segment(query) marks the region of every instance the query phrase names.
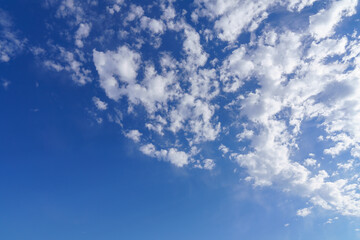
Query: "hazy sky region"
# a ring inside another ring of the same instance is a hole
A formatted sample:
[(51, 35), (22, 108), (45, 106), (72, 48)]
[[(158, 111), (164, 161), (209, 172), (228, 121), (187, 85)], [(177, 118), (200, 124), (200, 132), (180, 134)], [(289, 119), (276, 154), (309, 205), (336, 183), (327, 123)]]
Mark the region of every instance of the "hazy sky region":
[(319, 240), (360, 239), (360, 32), (360, 4), (355, 0), (200, 0), (185, 1), (167, 0), (146, 1), (134, 0), (0, 0), (0, 239), (11, 240), (280, 240)]

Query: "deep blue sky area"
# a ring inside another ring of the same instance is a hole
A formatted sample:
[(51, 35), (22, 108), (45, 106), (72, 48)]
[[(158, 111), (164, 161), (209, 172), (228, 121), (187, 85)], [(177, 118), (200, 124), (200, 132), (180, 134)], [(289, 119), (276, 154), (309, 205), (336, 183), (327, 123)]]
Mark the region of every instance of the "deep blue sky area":
[(7, 240), (307, 240), (360, 239), (360, 179), (359, 175), (360, 141), (358, 122), (360, 118), (360, 56), (358, 28), (358, 0), (261, 0), (257, 1), (213, 0), (176, 1), (78, 0), (0, 0), (0, 240)]

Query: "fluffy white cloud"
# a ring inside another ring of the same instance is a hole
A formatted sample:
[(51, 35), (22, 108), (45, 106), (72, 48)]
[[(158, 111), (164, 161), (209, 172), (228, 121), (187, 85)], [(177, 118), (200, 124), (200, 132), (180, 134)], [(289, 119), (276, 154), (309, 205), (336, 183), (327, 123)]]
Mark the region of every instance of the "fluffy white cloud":
[(182, 167), (188, 164), (188, 160), (189, 156), (184, 152), (182, 151), (178, 151), (178, 150), (174, 148), (170, 148), (169, 150), (162, 149), (157, 151), (154, 145), (150, 143), (150, 144), (143, 145), (140, 149), (140, 151), (149, 156), (154, 157), (160, 159), (164, 161), (167, 161), (173, 164), (178, 167)]
[(210, 159), (205, 159), (204, 162), (204, 169), (211, 170), (215, 167), (215, 163), (214, 160)]
[(169, 113), (171, 125), (169, 129), (175, 133), (184, 128), (184, 125), (189, 128), (190, 132), (194, 134), (194, 142), (197, 143), (204, 141), (215, 140), (218, 135), (220, 131), (220, 123), (215, 124), (211, 121), (215, 111), (215, 107), (199, 99), (196, 99), (193, 95), (185, 94), (176, 108)]
[(224, 61), (220, 73), (221, 73), (220, 78), (224, 85), (223, 90), (226, 92), (234, 92), (240, 88), (250, 75), (254, 67), (254, 63), (248, 59), (247, 60), (245, 47), (241, 47), (238, 49), (234, 50), (230, 56)]
[(184, 35), (185, 39), (183, 43), (183, 49), (187, 56), (187, 58), (184, 64), (186, 69), (190, 71), (190, 70), (194, 70), (194, 68), (200, 67), (204, 66), (207, 61), (208, 57), (208, 54), (204, 51), (202, 46), (200, 42), (200, 35), (193, 28), (188, 25), (184, 25)]
[(141, 24), (141, 28), (143, 29), (147, 29), (151, 31), (152, 33), (157, 34), (162, 34), (165, 30), (165, 24), (160, 20), (152, 19), (148, 17), (144, 16), (140, 19)]
[(196, 0), (195, 3), (200, 7), (193, 13), (192, 18), (196, 20), (199, 17), (205, 16), (211, 19), (217, 19), (214, 24), (215, 31), (217, 32), (220, 39), (226, 41), (233, 42), (237, 39), (239, 35), (245, 31), (252, 31), (256, 30), (261, 22), (268, 17), (268, 9), (278, 6), (285, 6), (290, 10), (295, 10), (300, 11), (305, 7), (313, 4), (317, 0), (289, 0), (285, 1), (275, 0), (246, 0), (242, 1), (232, 0)]
[(226, 154), (231, 150), (229, 148), (222, 144), (221, 144), (218, 149), (224, 154)]
[(311, 158), (308, 158), (304, 160), (304, 165), (307, 166), (315, 166), (317, 162), (316, 160)]
[(83, 39), (88, 37), (91, 29), (91, 25), (86, 23), (81, 23), (76, 33), (75, 38), (75, 45), (76, 43), (77, 47), (82, 48), (83, 46)]
[(131, 139), (135, 142), (139, 142), (141, 139), (142, 134), (137, 130), (131, 130), (125, 134), (125, 136)]
[(300, 209), (297, 211), (297, 215), (303, 217), (305, 217), (309, 215), (310, 213), (311, 215), (311, 208), (303, 208), (305, 209)]
[[(59, 18), (64, 18), (71, 17), (74, 19), (69, 23), (72, 25), (76, 25), (76, 26), (82, 22), (86, 17), (83, 9), (81, 6), (81, 2), (79, 2), (72, 0), (61, 0), (59, 5), (55, 16)], [(57, 1), (48, 1), (49, 6), (50, 5), (59, 3)]]
[(316, 15), (310, 16), (310, 23), (309, 32), (318, 40), (330, 36), (334, 33), (334, 29), (339, 23), (343, 17), (355, 15), (356, 11), (356, 7), (359, 1), (355, 0), (340, 0), (336, 1), (334, 0), (329, 8), (330, 9), (324, 9), (320, 10)]
[(111, 14), (117, 13), (120, 12), (121, 8), (121, 4), (122, 6), (124, 2), (124, 0), (116, 0), (114, 4), (113, 3), (112, 7), (107, 6), (109, 7), (107, 7), (107, 11)]
[(128, 24), (126, 23), (131, 22), (138, 18), (140, 18), (144, 13), (144, 11), (142, 7), (141, 6), (137, 6), (133, 4), (131, 4), (130, 9), (125, 19), (124, 20), (124, 24)]
[[(243, 82), (250, 78), (256, 78), (260, 87), (243, 95), (235, 100), (239, 104), (230, 104), (229, 109), (234, 110), (234, 106), (240, 106), (240, 115), (250, 120), (250, 129), (246, 129), (237, 135), (241, 139), (249, 139), (251, 143), (245, 153), (234, 153), (230, 156), (246, 169), (249, 175), (247, 179), (253, 181), (254, 185), (267, 186), (272, 185), (287, 191), (292, 191), (302, 196), (310, 199), (312, 204), (328, 209), (336, 210), (344, 215), (359, 215), (360, 198), (357, 192), (358, 185), (346, 179), (332, 180), (326, 171), (313, 172), (305, 167), (315, 166), (317, 162), (313, 159), (306, 159), (303, 165), (292, 160), (291, 154), (299, 147), (296, 140), (301, 134), (301, 128), (303, 121), (311, 119), (322, 118), (323, 122), (318, 126), (328, 133), (326, 140), (333, 143), (328, 149), (324, 149), (324, 153), (336, 157), (344, 151), (349, 151), (358, 157), (357, 153), (359, 138), (356, 120), (360, 117), (355, 109), (359, 109), (359, 98), (356, 94), (359, 78), (353, 75), (358, 73), (358, 49), (354, 47), (357, 37), (350, 41), (345, 37), (321, 40), (316, 42), (305, 42), (306, 34), (291, 32), (278, 33), (271, 30), (266, 30), (251, 47), (244, 45), (237, 49), (224, 61), (225, 77), (232, 81), (230, 86), (235, 85), (231, 91), (236, 91)], [(240, 61), (243, 68), (248, 61), (252, 66), (251, 71), (237, 67), (233, 70), (230, 65)], [(351, 162), (346, 163), (338, 163), (338, 167), (344, 169), (351, 168)], [(308, 214), (308, 210), (300, 211), (299, 216)], [(229, 91), (229, 85), (223, 84), (224, 91)], [(328, 61), (332, 56), (342, 60)]]
[(283, 1), (283, 4), (286, 5), (289, 10), (293, 10), (300, 11), (304, 8), (308, 6), (310, 6), (315, 2), (318, 0), (286, 0), (288, 1)]
[(93, 59), (98, 73), (100, 77), (100, 85), (105, 91), (108, 97), (114, 100), (118, 100), (124, 93), (124, 89), (127, 84), (131, 84), (135, 83), (136, 79), (137, 73), (141, 59), (140, 55), (137, 52), (133, 51), (126, 46), (122, 46), (117, 49), (117, 51), (113, 51), (99, 52), (93, 49)]

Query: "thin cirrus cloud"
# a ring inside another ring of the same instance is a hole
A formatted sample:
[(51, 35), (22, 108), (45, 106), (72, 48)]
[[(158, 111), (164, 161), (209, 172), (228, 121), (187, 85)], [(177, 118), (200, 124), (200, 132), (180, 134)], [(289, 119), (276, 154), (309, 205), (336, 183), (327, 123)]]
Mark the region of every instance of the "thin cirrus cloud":
[(0, 7), (0, 62), (8, 62), (17, 55), (24, 49), (27, 40), (20, 37), (18, 31), (14, 28), (12, 20), (8, 13), (3, 10)]

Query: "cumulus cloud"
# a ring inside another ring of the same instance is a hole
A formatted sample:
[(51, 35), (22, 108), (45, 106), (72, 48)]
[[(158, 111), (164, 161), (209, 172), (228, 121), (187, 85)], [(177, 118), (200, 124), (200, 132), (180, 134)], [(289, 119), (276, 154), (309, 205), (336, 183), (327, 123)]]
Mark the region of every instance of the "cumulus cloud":
[(219, 146), (219, 150), (224, 154), (228, 153), (230, 151), (229, 148), (222, 144)]
[(100, 84), (105, 91), (108, 97), (114, 100), (118, 100), (123, 94), (124, 88), (122, 85), (134, 83), (136, 80), (137, 72), (141, 59), (140, 54), (130, 49), (126, 46), (122, 46), (117, 49), (117, 51), (113, 51), (99, 52), (94, 49), (93, 52), (93, 59), (98, 73), (100, 77)]
[(148, 17), (144, 16), (140, 19), (141, 25), (141, 26), (143, 29), (147, 29), (150, 31), (155, 34), (161, 34), (164, 32), (165, 28), (165, 27), (164, 23), (160, 20), (152, 19)]
[(356, 7), (359, 1), (355, 0), (343, 0), (339, 1), (332, 1), (331, 5), (328, 9), (324, 9), (320, 10), (316, 15), (310, 16), (310, 23), (309, 32), (318, 40), (330, 36), (334, 33), (334, 29), (339, 23), (343, 17), (348, 17), (354, 15), (356, 12)]
[(82, 48), (84, 46), (83, 41), (83, 39), (88, 37), (91, 29), (91, 25), (86, 23), (81, 23), (76, 33), (75, 38), (75, 45), (76, 43), (77, 47)]
[(137, 143), (138, 141), (139, 143), (142, 135), (138, 130), (131, 130), (125, 134), (125, 136), (131, 139), (135, 142)]
[(147, 155), (151, 157), (154, 157), (160, 159), (164, 161), (167, 161), (173, 164), (178, 167), (182, 167), (188, 164), (188, 160), (189, 156), (184, 152), (183, 151), (179, 151), (175, 148), (171, 148), (167, 150), (166, 149), (156, 150), (155, 146), (153, 144), (149, 143), (150, 144), (143, 145), (140, 149), (140, 151)]
[(309, 215), (310, 213), (311, 215), (311, 208), (303, 208), (305, 209), (300, 209), (297, 211), (297, 215), (303, 217), (305, 217)]
[(107, 7), (107, 11), (111, 14), (117, 13), (120, 12), (121, 8), (121, 7), (124, 3), (124, 0), (116, 0), (114, 4), (110, 7), (110, 6)]
[(204, 66), (208, 58), (208, 54), (204, 51), (202, 46), (200, 42), (200, 35), (193, 28), (188, 25), (184, 25), (184, 35), (185, 39), (183, 43), (183, 50), (187, 56), (185, 67), (188, 70), (193, 70), (193, 68)]
[(311, 158), (308, 158), (304, 160), (304, 165), (307, 166), (315, 166), (317, 162), (316, 160)]
[(286, 6), (288, 9), (300, 11), (305, 7), (313, 4), (316, 0), (289, 0), (285, 1), (275, 0), (267, 0), (263, 1), (257, 0), (256, 1), (250, 0), (243, 1), (229, 0), (196, 0), (195, 2), (199, 7), (192, 16), (192, 17), (196, 19), (200, 16), (201, 17), (205, 16), (211, 19), (217, 19), (214, 24), (214, 28), (218, 34), (218, 38), (225, 41), (234, 42), (240, 34), (246, 31), (253, 31), (257, 29), (260, 23), (269, 16), (268, 9), (277, 6)]
[(215, 163), (214, 160), (210, 159), (205, 159), (204, 162), (204, 169), (211, 170), (215, 167)]
[(126, 23), (131, 22), (138, 18), (140, 18), (144, 13), (144, 11), (142, 7), (141, 6), (137, 6), (133, 4), (131, 4), (130, 9), (130, 10), (127, 15), (125, 19), (124, 20), (124, 24), (128, 24)]

